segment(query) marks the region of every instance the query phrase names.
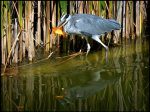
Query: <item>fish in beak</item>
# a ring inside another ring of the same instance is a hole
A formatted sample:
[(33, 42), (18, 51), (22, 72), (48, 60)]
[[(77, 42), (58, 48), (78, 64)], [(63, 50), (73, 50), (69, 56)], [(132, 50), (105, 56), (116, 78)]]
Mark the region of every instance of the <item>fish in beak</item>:
[(64, 35), (64, 33), (62, 27), (54, 27), (53, 26), (52, 31), (54, 34)]
[(63, 15), (58, 23), (57, 27), (53, 27), (52, 30), (53, 33), (56, 34), (63, 35), (64, 37), (65, 33), (64, 31), (63, 33), (63, 26), (68, 22), (71, 17), (69, 14), (64, 14), (66, 15)]

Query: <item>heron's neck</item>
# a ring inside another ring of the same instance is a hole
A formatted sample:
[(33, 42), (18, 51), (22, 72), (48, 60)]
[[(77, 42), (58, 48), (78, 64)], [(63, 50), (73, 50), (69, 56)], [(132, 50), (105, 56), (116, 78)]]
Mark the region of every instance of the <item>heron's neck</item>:
[(69, 26), (70, 22), (67, 22), (64, 26), (64, 30), (66, 33), (68, 28), (69, 30)]
[(71, 15), (68, 16), (70, 17), (68, 17), (63, 25), (64, 27), (64, 29), (65, 33), (67, 28), (68, 30), (70, 23), (71, 22), (69, 22), (71, 18)]

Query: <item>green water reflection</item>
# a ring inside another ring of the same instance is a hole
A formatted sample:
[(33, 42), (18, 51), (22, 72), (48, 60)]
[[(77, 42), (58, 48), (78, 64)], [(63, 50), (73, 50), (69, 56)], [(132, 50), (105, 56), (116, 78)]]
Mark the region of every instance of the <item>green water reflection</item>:
[(65, 110), (84, 111), (89, 110), (87, 111), (114, 110), (149, 110), (149, 43), (146, 41), (136, 40), (138, 41), (130, 41), (120, 47), (110, 48), (108, 56), (108, 63), (105, 62), (105, 50), (94, 52), (89, 54), (87, 58), (83, 55), (78, 56), (64, 63), (59, 64), (63, 59), (56, 59), (58, 60), (51, 59), (38, 63), (16, 69), (10, 70), (7, 74), (10, 76), (3, 76), (1, 81), (2, 85), (1, 92), (2, 90), (2, 95), (1, 102), (2, 110), (9, 111), (15, 110), (32, 111), (50, 111)]

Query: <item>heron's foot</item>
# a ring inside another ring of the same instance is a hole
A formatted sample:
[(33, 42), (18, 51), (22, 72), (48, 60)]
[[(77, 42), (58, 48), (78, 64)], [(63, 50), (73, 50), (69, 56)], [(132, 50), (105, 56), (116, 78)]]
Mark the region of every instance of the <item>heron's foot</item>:
[(105, 56), (106, 62), (107, 64), (108, 62), (108, 52), (109, 48), (107, 46), (106, 48)]
[(78, 51), (81, 52), (81, 49)]
[(89, 52), (89, 50), (87, 50), (86, 55), (87, 56)]
[(83, 51), (80, 49), (79, 52), (80, 53)]
[(109, 50), (110, 49), (106, 46), (105, 48), (107, 52)]

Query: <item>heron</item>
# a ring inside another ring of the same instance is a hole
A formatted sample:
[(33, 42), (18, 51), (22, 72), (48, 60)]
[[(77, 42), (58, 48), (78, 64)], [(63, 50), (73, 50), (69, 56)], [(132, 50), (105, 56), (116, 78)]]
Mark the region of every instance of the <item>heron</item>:
[(89, 14), (76, 14), (72, 15), (68, 14), (64, 14), (61, 18), (59, 22), (58, 23), (58, 27), (63, 27), (64, 32), (65, 32), (69, 34), (75, 34), (84, 36), (86, 40), (87, 44), (87, 49), (86, 56), (89, 52), (91, 47), (88, 41), (87, 37), (91, 37), (94, 40), (101, 44), (106, 50), (107, 52), (108, 50), (108, 46), (107, 46), (98, 38), (103, 34), (104, 34), (108, 32), (111, 32), (113, 30), (118, 30), (122, 27), (121, 26), (118, 22), (113, 19), (106, 19), (95, 15)]

